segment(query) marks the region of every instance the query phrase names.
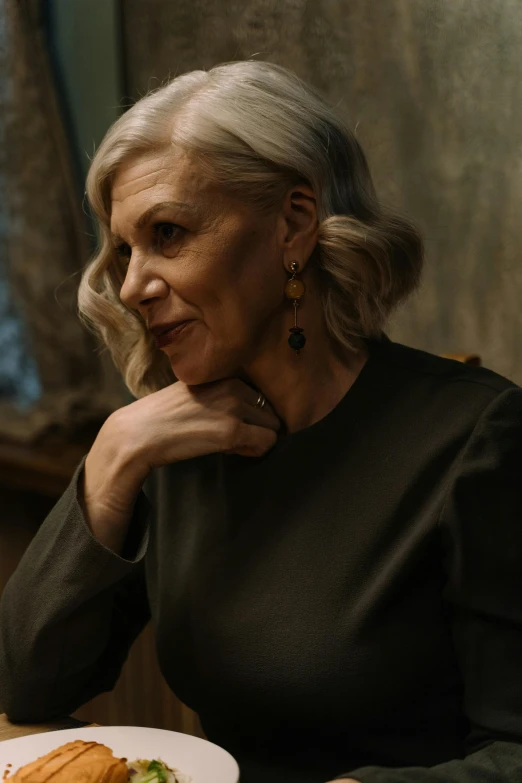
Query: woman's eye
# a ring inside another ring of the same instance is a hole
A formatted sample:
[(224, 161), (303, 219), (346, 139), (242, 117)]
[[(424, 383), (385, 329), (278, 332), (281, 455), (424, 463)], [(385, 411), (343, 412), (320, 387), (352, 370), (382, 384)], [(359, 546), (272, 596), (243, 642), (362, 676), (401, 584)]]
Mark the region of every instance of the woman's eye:
[(154, 226), (155, 244), (160, 249), (168, 248), (176, 241), (183, 230), (181, 226), (173, 223), (164, 222), (162, 223), (158, 223)]
[(131, 248), (127, 243), (123, 243), (115, 247), (116, 254), (119, 258), (129, 260), (131, 255)]
[[(162, 252), (168, 256), (169, 251), (173, 253), (177, 252), (176, 244), (184, 230), (182, 227), (176, 224), (167, 222), (162, 222), (153, 225), (153, 241), (154, 249)], [(122, 261), (125, 268), (129, 265), (131, 258), (132, 250), (129, 244), (123, 242), (115, 247), (115, 251), (118, 258)]]

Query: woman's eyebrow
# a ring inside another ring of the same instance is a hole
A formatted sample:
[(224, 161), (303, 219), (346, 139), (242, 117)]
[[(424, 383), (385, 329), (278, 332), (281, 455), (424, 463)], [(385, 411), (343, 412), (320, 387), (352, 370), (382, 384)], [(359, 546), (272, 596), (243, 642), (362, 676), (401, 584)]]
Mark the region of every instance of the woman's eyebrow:
[[(188, 210), (194, 214), (196, 210), (189, 204), (178, 201), (164, 201), (156, 204), (147, 209), (138, 219), (134, 225), (135, 230), (141, 229), (147, 225), (155, 214), (165, 209), (172, 208)], [(120, 244), (124, 241), (121, 236), (115, 233), (111, 232), (111, 238), (114, 244)]]
[(176, 201), (166, 201), (164, 202), (160, 202), (147, 209), (138, 219), (135, 224), (135, 229), (140, 229), (144, 227), (156, 213), (164, 209), (170, 208), (187, 209), (193, 212), (196, 210), (187, 203)]

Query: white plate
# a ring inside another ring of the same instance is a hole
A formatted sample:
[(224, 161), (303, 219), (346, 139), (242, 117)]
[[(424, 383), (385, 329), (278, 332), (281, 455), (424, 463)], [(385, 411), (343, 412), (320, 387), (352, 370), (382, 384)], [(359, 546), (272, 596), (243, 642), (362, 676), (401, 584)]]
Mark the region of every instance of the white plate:
[(144, 727), (128, 726), (109, 726), (61, 730), (23, 737), (0, 742), (0, 780), (8, 763), (12, 764), (10, 771), (11, 775), (20, 767), (35, 760), (39, 757), (64, 744), (75, 740), (96, 741), (111, 748), (115, 757), (126, 757), (129, 761), (139, 758), (153, 759), (160, 758), (169, 766), (192, 778), (192, 783), (239, 783), (239, 768), (237, 762), (227, 751), (216, 745), (200, 738), (172, 731)]

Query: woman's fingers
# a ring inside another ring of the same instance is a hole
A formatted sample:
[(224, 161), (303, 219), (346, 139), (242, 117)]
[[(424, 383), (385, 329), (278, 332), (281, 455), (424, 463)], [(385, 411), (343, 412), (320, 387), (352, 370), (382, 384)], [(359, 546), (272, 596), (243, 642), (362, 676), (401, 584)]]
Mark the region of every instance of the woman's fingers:
[[(248, 424), (269, 428), (278, 431), (281, 427), (281, 421), (275, 412), (269, 401), (257, 390), (253, 388), (239, 378), (229, 378), (224, 381), (216, 383), (216, 388), (221, 389), (225, 391), (229, 401), (228, 405), (239, 419)], [(262, 406), (257, 405), (258, 400), (264, 398), (265, 402)]]
[(271, 428), (243, 423), (238, 429), (235, 439), (235, 443), (232, 448), (227, 450), (227, 453), (235, 453), (243, 456), (256, 457), (262, 456), (270, 450), (277, 443), (277, 433)]
[(277, 432), (281, 427), (281, 421), (273, 411), (273, 409), (264, 407), (263, 409), (257, 408), (247, 403), (242, 408), (241, 415), (242, 421), (248, 424), (268, 428)]
[[(283, 424), (266, 398), (262, 407), (255, 405), (260, 398), (260, 392), (256, 390), (239, 378), (229, 378), (214, 383), (208, 387), (211, 394), (212, 405), (219, 411), (219, 416), (224, 413), (222, 434), (223, 438), (222, 454), (239, 454), (243, 456), (261, 456), (272, 448), (277, 440), (277, 434)], [(206, 390), (199, 390), (206, 394)]]
[[(281, 428), (281, 422), (274, 409), (266, 397), (262, 396), (265, 401), (263, 405), (256, 405), (262, 393), (244, 384), (245, 398), (247, 405), (246, 414), (244, 420), (262, 426), (271, 428), (277, 431)], [(250, 415), (252, 410), (255, 412), (253, 417)]]

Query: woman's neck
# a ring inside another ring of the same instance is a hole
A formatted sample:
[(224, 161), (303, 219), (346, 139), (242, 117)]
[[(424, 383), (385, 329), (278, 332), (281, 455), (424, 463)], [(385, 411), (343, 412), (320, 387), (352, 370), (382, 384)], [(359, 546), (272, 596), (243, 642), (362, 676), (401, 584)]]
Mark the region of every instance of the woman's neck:
[(355, 381), (367, 361), (369, 354), (366, 348), (356, 352), (336, 348), (326, 336), (319, 340), (310, 338), (297, 357), (285, 340), (268, 355), (261, 357), (243, 370), (244, 377), (265, 395), (284, 424), (287, 433), (292, 433), (311, 426), (332, 411), (346, 394)]

